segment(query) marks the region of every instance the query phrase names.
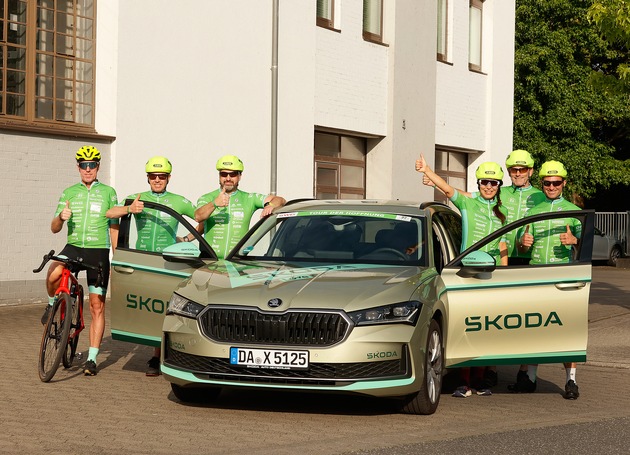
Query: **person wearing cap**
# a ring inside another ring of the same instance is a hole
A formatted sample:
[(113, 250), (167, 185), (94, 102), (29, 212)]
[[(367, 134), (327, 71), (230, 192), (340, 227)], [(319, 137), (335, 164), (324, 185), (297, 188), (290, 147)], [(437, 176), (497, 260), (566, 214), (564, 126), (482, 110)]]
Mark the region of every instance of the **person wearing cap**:
[[(89, 346), (88, 357), (84, 367), (84, 375), (93, 376), (97, 374), (96, 361), (105, 328), (105, 302), (109, 272), (109, 257), (110, 247), (115, 247), (118, 231), (118, 221), (106, 218), (106, 212), (117, 203), (116, 191), (111, 187), (99, 182), (97, 178), (102, 154), (96, 147), (86, 145), (81, 147), (75, 155), (80, 182), (64, 190), (59, 200), (55, 214), (51, 222), (51, 231), (55, 234), (60, 232), (67, 223), (67, 243), (59, 255), (74, 259), (81, 258), (88, 264), (103, 264), (103, 283), (98, 283), (98, 272), (94, 270), (87, 270), (90, 310), (92, 320), (89, 331)], [(59, 285), (62, 272), (62, 263), (55, 261), (49, 267), (46, 283), (49, 302), (41, 319), (42, 325), (47, 322), (50, 309), (54, 303), (54, 294)]]
[[(190, 241), (194, 239), (190, 234), (180, 238), (176, 236), (179, 223), (174, 217), (161, 217), (157, 210), (144, 207), (144, 202), (155, 202), (170, 208), (180, 214), (185, 215), (193, 219), (195, 209), (191, 201), (180, 195), (166, 191), (171, 178), (172, 164), (165, 156), (155, 156), (146, 161), (145, 170), (150, 189), (144, 192), (131, 194), (121, 201), (119, 205), (108, 210), (106, 214), (108, 218), (118, 218), (133, 213), (137, 230), (136, 250), (161, 252), (167, 247), (179, 241)], [(147, 376), (158, 376), (160, 372), (160, 348), (156, 347), (152, 358), (148, 361)], [(128, 207), (124, 205), (126, 199), (133, 199), (132, 203)]]
[[(427, 165), (423, 155), (420, 159), (416, 161), (415, 166), (416, 171), (421, 172), (445, 194), (461, 212), (462, 220), (462, 238), (461, 251), (465, 250), (478, 241), (500, 228), (507, 223), (508, 211), (502, 206), (500, 191), (504, 174), (499, 164), (492, 162), (482, 163), (477, 169), (475, 174), (477, 179), (478, 191), (477, 196), (470, 196), (458, 191), (439, 176)], [(500, 238), (486, 245), (481, 249), (493, 257), (497, 265), (506, 266), (508, 262), (508, 252), (505, 238)], [(485, 378), (486, 372), (491, 371), (496, 378), (495, 366), (481, 367), (474, 370), (477, 394), (482, 395), (491, 395), (491, 388), (493, 384)], [(471, 371), (469, 367), (460, 369), (463, 384), (456, 389), (453, 396), (463, 398), (471, 396)]]
[[(573, 247), (578, 244), (581, 233), (581, 225), (578, 219), (572, 218), (558, 218), (531, 223), (518, 231), (517, 238), (517, 246), (522, 252), (531, 251), (530, 265), (544, 264), (568, 263), (572, 261), (573, 253)], [(541, 167), (539, 175), (542, 179), (543, 191), (546, 197), (544, 201), (538, 204), (529, 210), (527, 216), (544, 213), (573, 210), (580, 210), (579, 207), (564, 199), (562, 193), (566, 185), (567, 171), (563, 164), (557, 161), (547, 161)], [(536, 390), (536, 381), (537, 365), (528, 365), (527, 377), (521, 376), (517, 383), (509, 386), (510, 391), (518, 393), (530, 393)], [(576, 363), (563, 363), (566, 371), (566, 380), (564, 398), (569, 399), (577, 399), (579, 395), (579, 390), (575, 380), (576, 374)]]
[(224, 258), (228, 253), (248, 231), (251, 219), (256, 210), (262, 209), (261, 218), (270, 215), (274, 209), (282, 206), (287, 202), (284, 198), (274, 195), (266, 195), (259, 193), (248, 193), (238, 189), (244, 167), (243, 162), (237, 157), (233, 155), (224, 155), (217, 161), (216, 168), (219, 173), (219, 188), (200, 197), (197, 203), (197, 208), (195, 212), (195, 220), (204, 225), (204, 233), (206, 239), (220, 259)]

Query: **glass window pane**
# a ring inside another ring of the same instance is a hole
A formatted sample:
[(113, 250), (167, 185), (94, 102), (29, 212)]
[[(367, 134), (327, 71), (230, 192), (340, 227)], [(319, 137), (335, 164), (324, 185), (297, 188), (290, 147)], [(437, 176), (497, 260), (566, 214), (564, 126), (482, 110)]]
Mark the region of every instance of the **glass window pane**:
[(17, 93), (21, 94), (25, 94), (26, 84), (26, 73), (21, 71), (17, 71), (7, 70), (7, 92)]
[(466, 189), (466, 178), (462, 177), (449, 176), (447, 180), (448, 182), (452, 187), (464, 190)]
[(0, 17), (0, 40), (3, 40), (4, 42), (4, 32), (5, 22), (3, 21), (1, 15)]
[(335, 157), (339, 157), (340, 151), (339, 137), (335, 135), (319, 133), (315, 133), (315, 154), (319, 155)]
[(93, 99), (93, 84), (77, 82), (75, 85), (76, 89), (76, 101), (91, 104)]
[(93, 41), (89, 40), (81, 39), (77, 38), (76, 43), (76, 52), (75, 56), (78, 58), (87, 59), (93, 59)]
[(316, 197), (318, 199), (330, 200), (333, 199), (338, 199), (338, 197), (337, 193), (321, 192), (317, 192)]
[(79, 123), (86, 124), (92, 124), (93, 120), (93, 109), (91, 105), (85, 104), (76, 104), (76, 110), (77, 112), (75, 121)]
[(39, 7), (48, 8), (54, 8), (54, 0), (38, 0), (38, 5)]
[(364, 161), (365, 159), (365, 140), (361, 138), (357, 138), (341, 136), (341, 158), (348, 159)]
[(26, 45), (26, 24), (18, 24), (13, 22), (9, 22), (8, 25), (7, 42), (22, 45)]
[(56, 16), (57, 21), (56, 28), (56, 32), (65, 34), (69, 35), (73, 35), (74, 23), (74, 18), (72, 15), (66, 14), (63, 12), (58, 12)]
[(48, 99), (38, 98), (36, 101), (36, 112), (35, 114), (36, 118), (52, 120), (53, 118), (53, 99)]
[(60, 78), (73, 79), (73, 73), (74, 61), (72, 60), (60, 57), (55, 57), (55, 76)]
[(74, 4), (73, 0), (57, 0), (57, 10), (58, 10), (64, 13), (73, 13), (74, 9), (73, 2)]
[(469, 24), (469, 63), (474, 65), (481, 66), (481, 19), (482, 15), (480, 9), (475, 7), (470, 7)]
[(437, 37), (437, 53), (444, 55), (446, 55), (447, 33), (447, 0), (438, 0), (438, 6)]
[(317, 16), (322, 18), (331, 19), (332, 17), (332, 1), (334, 0), (317, 0)]
[(436, 171), (440, 170), (447, 170), (448, 162), (448, 157), (447, 152), (441, 151), (436, 151), (435, 154), (435, 169)]
[(363, 5), (363, 30), (370, 33), (380, 36), (381, 34), (381, 24), (382, 4), (382, 0), (364, 0)]
[(5, 48), (4, 46), (0, 46), (0, 68), (3, 68), (4, 66), (4, 52)]
[(352, 199), (357, 200), (364, 199), (364, 196), (360, 194), (348, 193), (343, 193), (342, 191), (341, 196), (341, 198), (344, 199)]
[(25, 116), (25, 96), (21, 95), (17, 95), (6, 93), (6, 114), (11, 115), (23, 117)]
[(36, 73), (44, 75), (52, 76), (54, 68), (53, 69), (54, 56), (38, 53), (36, 59)]
[(318, 167), (316, 176), (317, 180), (317, 185), (322, 186), (338, 186), (338, 181), (337, 176), (338, 174), (336, 169), (330, 169), (326, 168)]
[(70, 55), (74, 55), (74, 41), (73, 37), (68, 35), (56, 34), (56, 42), (55, 49), (58, 54)]
[(94, 0), (77, 0), (76, 10), (78, 14), (83, 16), (94, 17)]
[(77, 80), (84, 81), (93, 82), (93, 67), (92, 63), (87, 62), (77, 61), (76, 64), (76, 76)]
[(50, 31), (54, 30), (54, 11), (48, 9), (38, 8), (38, 21), (37, 23), (38, 27)]
[(53, 77), (36, 76), (36, 96), (52, 98), (53, 96)]
[(8, 3), (9, 20), (25, 23), (26, 21), (27, 5), (27, 1), (9, 0)]
[(53, 53), (54, 51), (54, 33), (45, 31), (44, 30), (40, 30), (37, 35), (37, 50)]
[(55, 101), (55, 120), (58, 120), (71, 122), (73, 119), (73, 115), (72, 102), (62, 101)]
[(72, 101), (74, 92), (73, 87), (73, 83), (71, 80), (57, 79), (55, 83), (55, 97), (59, 100), (65, 100)]
[(451, 152), (449, 155), (449, 163), (448, 167), (449, 171), (466, 173), (467, 167), (467, 154), (461, 153)]
[(363, 184), (364, 180), (363, 175), (363, 168), (354, 166), (345, 166), (341, 165), (341, 186), (348, 187), (363, 188)]
[(77, 36), (80, 37), (89, 39), (93, 39), (93, 20), (86, 18), (77, 18), (77, 30), (76, 28)]

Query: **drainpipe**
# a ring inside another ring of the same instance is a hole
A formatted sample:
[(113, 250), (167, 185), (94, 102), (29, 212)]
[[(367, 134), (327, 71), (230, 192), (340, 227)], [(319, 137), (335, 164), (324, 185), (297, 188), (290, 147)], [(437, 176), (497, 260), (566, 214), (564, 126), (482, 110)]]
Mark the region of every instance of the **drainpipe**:
[(279, 0), (273, 0), (272, 13), (272, 59), (271, 70), (272, 74), (271, 103), (271, 143), (270, 166), (270, 194), (277, 195), (277, 147), (278, 99), (278, 20)]

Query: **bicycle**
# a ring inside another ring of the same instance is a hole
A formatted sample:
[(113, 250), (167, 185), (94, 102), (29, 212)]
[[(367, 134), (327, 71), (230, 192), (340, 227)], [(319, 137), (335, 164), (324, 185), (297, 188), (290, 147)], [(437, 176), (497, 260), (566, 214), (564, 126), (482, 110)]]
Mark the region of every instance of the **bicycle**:
[(55, 294), (56, 299), (48, 315), (40, 345), (38, 366), (40, 381), (49, 382), (55, 374), (61, 361), (65, 368), (70, 368), (75, 358), (80, 334), (85, 326), (83, 316), (84, 294), (83, 286), (78, 282), (78, 275), (80, 271), (89, 269), (96, 270), (98, 274), (97, 287), (102, 281), (102, 264), (100, 263), (96, 266), (85, 264), (81, 258), (73, 259), (57, 256), (53, 250), (44, 256), (41, 265), (32, 272), (39, 273), (50, 260), (58, 261), (63, 264), (61, 280)]

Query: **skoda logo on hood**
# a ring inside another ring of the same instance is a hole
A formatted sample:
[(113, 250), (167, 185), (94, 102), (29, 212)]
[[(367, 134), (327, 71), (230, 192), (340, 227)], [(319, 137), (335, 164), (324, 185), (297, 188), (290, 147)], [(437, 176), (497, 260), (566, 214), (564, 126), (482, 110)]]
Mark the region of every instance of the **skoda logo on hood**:
[(268, 306), (271, 308), (277, 308), (281, 306), (283, 302), (282, 301), (282, 300), (278, 298), (274, 298), (268, 301)]

